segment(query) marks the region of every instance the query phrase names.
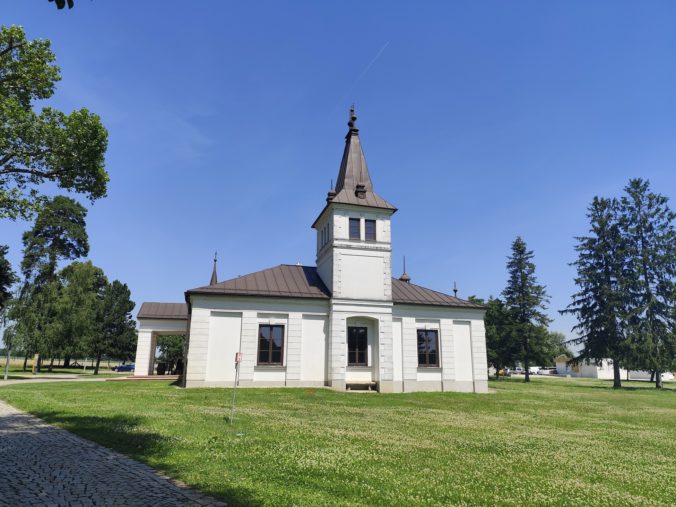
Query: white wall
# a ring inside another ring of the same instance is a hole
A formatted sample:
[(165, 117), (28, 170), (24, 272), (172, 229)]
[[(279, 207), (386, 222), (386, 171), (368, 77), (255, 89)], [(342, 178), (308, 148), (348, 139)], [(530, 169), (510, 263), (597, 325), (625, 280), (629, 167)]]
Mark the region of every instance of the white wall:
[(327, 341), (326, 337), (328, 321), (324, 316), (304, 315), (302, 322), (302, 352), (301, 359), (302, 369), (301, 380), (310, 381), (321, 381), (325, 382), (327, 378), (326, 362), (327, 358)]
[(209, 381), (224, 382), (233, 382), (235, 378), (235, 355), (240, 349), (242, 314), (233, 312), (212, 311), (209, 320), (209, 328), (208, 355), (206, 367), (206, 377)]
[[(187, 386), (229, 386), (234, 379), (234, 353), (242, 351), (243, 357), (240, 367), (240, 385), (324, 385), (326, 376), (325, 365), (325, 353), (320, 352), (325, 334), (323, 330), (328, 316), (328, 302), (324, 300), (214, 296), (192, 296), (192, 313), (187, 372), (186, 376)], [(260, 324), (284, 324), (283, 365), (257, 365), (258, 347), (258, 329)]]

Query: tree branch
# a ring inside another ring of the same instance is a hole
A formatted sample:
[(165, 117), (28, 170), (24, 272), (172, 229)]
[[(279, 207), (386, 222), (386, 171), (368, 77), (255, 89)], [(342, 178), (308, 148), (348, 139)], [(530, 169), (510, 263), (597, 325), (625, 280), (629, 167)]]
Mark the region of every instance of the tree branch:
[(38, 177), (50, 179), (55, 177), (59, 175), (61, 171), (57, 170), (53, 171), (43, 171), (32, 169), (20, 168), (9, 165), (0, 170), (0, 175), (15, 174), (27, 174)]
[(0, 58), (11, 52), (13, 50), (23, 46), (27, 43), (23, 42), (16, 45), (14, 45), (14, 41), (13, 37), (10, 37), (7, 48), (4, 49), (0, 51)]

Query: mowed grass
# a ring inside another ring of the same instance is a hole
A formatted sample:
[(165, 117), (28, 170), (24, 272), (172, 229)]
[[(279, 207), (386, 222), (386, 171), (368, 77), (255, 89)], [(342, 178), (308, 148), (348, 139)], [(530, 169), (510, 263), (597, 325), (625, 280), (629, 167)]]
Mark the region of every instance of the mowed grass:
[(491, 394), (422, 393), (389, 395), (360, 393), (339, 393), (324, 389), (239, 389), (235, 427), (228, 425), (231, 389), (180, 389), (163, 382), (54, 383), (0, 387), (0, 398), (49, 422), (145, 462), (190, 485), (235, 505), (673, 505), (676, 501), (676, 388), (672, 383), (660, 393), (645, 383), (627, 383), (629, 387), (616, 392), (605, 381), (536, 379), (528, 385), (518, 380), (490, 382)]

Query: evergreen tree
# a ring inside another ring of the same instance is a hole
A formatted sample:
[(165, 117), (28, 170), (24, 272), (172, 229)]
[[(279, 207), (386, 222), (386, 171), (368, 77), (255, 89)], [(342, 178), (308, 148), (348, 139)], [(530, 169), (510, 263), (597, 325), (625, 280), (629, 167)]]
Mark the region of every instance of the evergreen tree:
[(620, 205), (620, 222), (626, 250), (626, 269), (628, 282), (625, 289), (625, 299), (628, 307), (629, 331), (632, 344), (632, 362), (645, 365), (645, 369), (655, 371), (656, 387), (662, 388), (661, 374), (674, 366), (676, 354), (676, 283), (676, 233), (673, 223), (676, 214), (668, 208), (668, 198), (650, 191), (649, 182), (641, 179), (632, 179), (626, 187)]
[(579, 289), (572, 297), (572, 303), (560, 313), (568, 313), (576, 316), (579, 323), (572, 328), (580, 335), (573, 343), (584, 345), (575, 361), (591, 360), (597, 364), (606, 357), (612, 360), (614, 371), (614, 388), (621, 388), (620, 365), (631, 349), (626, 336), (625, 283), (625, 248), (618, 217), (618, 202), (613, 199), (594, 197), (587, 214), (590, 225), (589, 236), (576, 237), (578, 258), (572, 265), (576, 267), (577, 273), (575, 282)]
[(11, 288), (17, 280), (12, 268), (11, 264), (6, 257), (8, 250), (8, 246), (0, 245), (0, 316), (4, 315), (5, 309), (12, 296)]
[(530, 342), (536, 338), (537, 326), (546, 326), (550, 320), (544, 313), (548, 299), (544, 285), (538, 285), (535, 273), (535, 265), (532, 261), (534, 256), (532, 251), (528, 250), (525, 242), (521, 237), (517, 237), (512, 245), (512, 255), (508, 258), (507, 267), (509, 275), (508, 283), (502, 294), (507, 308), (514, 322), (514, 331), (519, 338), (521, 346), (520, 356), (523, 360), (525, 371), (525, 381), (530, 382), (529, 371), (530, 360), (532, 355)]
[(113, 282), (104, 286), (102, 293), (102, 304), (100, 324), (99, 330), (92, 343), (96, 357), (96, 365), (94, 374), (98, 374), (101, 358), (104, 353), (126, 361), (135, 355), (136, 333), (135, 323), (131, 313), (135, 305), (131, 298), (131, 294), (128, 286), (115, 279)]
[(86, 256), (89, 251), (89, 246), (86, 228), (86, 220), (87, 210), (81, 205), (72, 199), (64, 196), (57, 196), (45, 202), (43, 209), (39, 213), (32, 229), (23, 234), (24, 256), (21, 267), (26, 280), (40, 284), (54, 279), (59, 260), (71, 260)]

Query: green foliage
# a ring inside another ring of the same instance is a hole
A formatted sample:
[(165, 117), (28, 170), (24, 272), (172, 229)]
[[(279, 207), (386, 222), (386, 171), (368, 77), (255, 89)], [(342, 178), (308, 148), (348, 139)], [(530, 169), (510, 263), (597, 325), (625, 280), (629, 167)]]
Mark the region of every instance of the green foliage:
[(502, 300), (490, 297), (486, 305), (485, 324), (486, 336), (487, 358), (489, 365), (495, 368), (497, 372), (506, 367), (514, 365), (521, 356), (521, 347), (518, 338), (514, 332), (514, 324), (512, 316)]
[(626, 274), (625, 299), (628, 310), (630, 340), (633, 344), (630, 361), (636, 364), (642, 364), (645, 369), (658, 372), (656, 376), (656, 386), (661, 387), (661, 373), (676, 366), (676, 231), (673, 224), (676, 214), (669, 209), (667, 197), (651, 192), (647, 181), (633, 178), (625, 188), (625, 193), (620, 202), (620, 220), (626, 252)]
[(6, 306), (12, 296), (11, 292), (11, 288), (17, 280), (16, 276), (13, 271), (11, 264), (6, 257), (8, 250), (8, 246), (0, 245), (0, 316), (2, 316)]
[(32, 229), (24, 233), (23, 237), (24, 249), (24, 256), (21, 267), (25, 278), (30, 282), (40, 283), (54, 279), (58, 261), (74, 259), (88, 255), (89, 246), (85, 220), (87, 211), (84, 207), (72, 199), (64, 196), (58, 196), (48, 200), (40, 211)]
[(158, 360), (167, 364), (166, 372), (170, 373), (174, 372), (179, 362), (183, 361), (184, 356), (185, 336), (173, 335), (157, 336), (156, 344), (159, 350)]
[(28, 41), (22, 27), (4, 27), (0, 28), (0, 127), (0, 218), (28, 218), (41, 208), (47, 197), (38, 189), (44, 182), (52, 182), (59, 188), (85, 194), (92, 201), (105, 196), (108, 179), (103, 158), (107, 147), (107, 132), (99, 117), (84, 108), (67, 114), (46, 106), (38, 114), (33, 107), (33, 101), (50, 98), (54, 92), (55, 84), (60, 78), (60, 70), (54, 63), (55, 57), (47, 40)]
[(102, 294), (102, 312), (100, 322), (100, 327), (93, 350), (117, 359), (125, 361), (133, 359), (135, 355), (137, 335), (134, 321), (131, 314), (135, 304), (131, 299), (131, 294), (129, 288), (118, 280), (114, 280), (113, 282), (105, 285)]
[[(651, 192), (647, 181), (633, 178), (625, 188), (625, 193), (620, 200), (595, 197), (587, 213), (590, 223), (590, 236), (577, 238), (578, 260), (573, 264), (577, 269), (576, 283), (579, 289), (570, 305), (562, 312), (575, 314), (579, 322), (574, 328), (580, 335), (578, 342), (584, 345), (578, 360), (591, 359), (597, 362), (605, 358), (612, 358), (615, 368), (615, 386), (620, 387), (619, 367), (664, 372), (676, 367), (676, 233), (672, 224), (676, 215), (668, 208), (668, 198)], [(661, 387), (661, 375), (656, 375), (656, 386)]]
[(519, 341), (521, 345), (520, 355), (523, 360), (526, 372), (525, 381), (530, 381), (528, 369), (533, 351), (537, 349), (541, 342), (538, 332), (538, 326), (546, 327), (550, 320), (544, 313), (548, 299), (544, 285), (538, 284), (535, 274), (535, 265), (532, 261), (534, 256), (533, 252), (528, 250), (525, 242), (521, 237), (517, 237), (512, 245), (512, 253), (508, 260), (507, 267), (509, 275), (508, 283), (502, 294), (504, 298), (504, 303), (512, 322), (512, 331)]
[(676, 449), (676, 385), (670, 383), (664, 391), (646, 389), (646, 383), (630, 382), (624, 390), (612, 390), (609, 382), (589, 379), (567, 380), (535, 377), (530, 384), (513, 381), (489, 382), (492, 394), (426, 393), (359, 395), (322, 389), (238, 389), (235, 428), (227, 426), (231, 389), (177, 389), (166, 382), (88, 382), (19, 385), (0, 387), (0, 397), (55, 424), (148, 464), (233, 506), (297, 506), (415, 505), (434, 506), (542, 506), (672, 505), (676, 496), (676, 482), (673, 478)]
[(579, 289), (573, 296), (571, 304), (561, 313), (570, 313), (577, 317), (578, 323), (573, 329), (580, 335), (574, 342), (584, 346), (576, 361), (589, 360), (597, 362), (610, 357), (615, 367), (614, 387), (620, 387), (621, 383), (619, 365), (628, 352), (625, 291), (626, 280), (625, 263), (626, 249), (619, 222), (618, 200), (594, 197), (587, 213), (590, 225), (589, 235), (576, 238), (578, 258), (572, 265), (576, 267), (577, 273), (575, 282)]

